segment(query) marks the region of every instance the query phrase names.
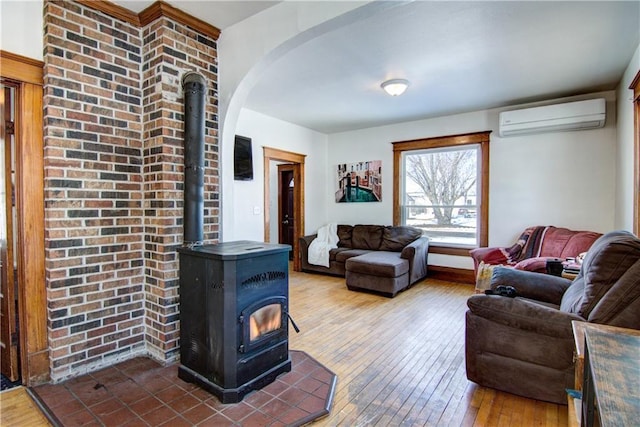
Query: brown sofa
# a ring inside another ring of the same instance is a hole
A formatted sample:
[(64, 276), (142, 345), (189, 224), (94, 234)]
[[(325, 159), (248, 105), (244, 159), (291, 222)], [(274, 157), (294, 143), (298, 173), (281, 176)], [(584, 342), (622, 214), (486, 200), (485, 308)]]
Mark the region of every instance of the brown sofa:
[(329, 251), (329, 268), (308, 263), (308, 249), (316, 234), (299, 238), (301, 269), (306, 272), (320, 273), (346, 277), (347, 287), (352, 290), (366, 290), (380, 293), (393, 297), (400, 291), (409, 287), (427, 275), (427, 261), (429, 241), (422, 233), (420, 229), (403, 226), (359, 225), (337, 225), (337, 231), (339, 239), (338, 247)]
[(496, 295), (474, 295), (467, 301), (465, 350), (467, 377), (478, 384), (535, 399), (566, 404), (565, 388), (574, 388), (574, 365), (573, 358), (574, 344), (571, 321), (576, 320), (636, 329), (640, 329), (640, 239), (628, 232), (616, 231), (605, 234), (595, 242), (586, 255), (579, 274), (573, 282), (560, 277), (506, 268), (495, 268), (491, 281), (491, 289), (501, 285), (514, 286), (518, 296), (514, 298)]
[(579, 254), (587, 251), (591, 246), (602, 234), (589, 231), (578, 231), (552, 226), (536, 226), (527, 228), (521, 235), (516, 243), (510, 247), (486, 247), (470, 250), (470, 254), (474, 262), (474, 267), (477, 274), (480, 263), (492, 265), (501, 265), (521, 270), (540, 272), (546, 272), (546, 263), (548, 259), (557, 259), (564, 260), (570, 257), (576, 258)]

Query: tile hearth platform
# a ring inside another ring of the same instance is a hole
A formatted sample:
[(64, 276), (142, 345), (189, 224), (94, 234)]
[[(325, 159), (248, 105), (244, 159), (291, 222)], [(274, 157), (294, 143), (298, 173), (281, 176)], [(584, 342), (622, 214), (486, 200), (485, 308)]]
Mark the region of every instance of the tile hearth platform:
[(272, 383), (262, 389), (248, 394), (241, 402), (234, 404), (222, 404), (216, 397), (195, 385), (177, 378), (178, 364), (163, 366), (147, 357), (140, 357), (55, 385), (50, 384), (35, 387), (32, 391), (52, 420), (62, 426), (261, 426), (300, 426), (327, 415), (331, 407), (337, 379), (335, 374), (304, 352), (291, 350), (292, 370), (280, 376)]

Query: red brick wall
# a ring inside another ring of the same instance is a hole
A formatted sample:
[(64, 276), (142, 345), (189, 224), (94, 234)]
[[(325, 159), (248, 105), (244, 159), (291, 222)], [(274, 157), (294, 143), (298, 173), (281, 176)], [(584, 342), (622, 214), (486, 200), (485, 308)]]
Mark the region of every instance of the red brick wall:
[(186, 70), (195, 70), (203, 74), (211, 84), (207, 105), (206, 139), (205, 240), (214, 241), (218, 238), (218, 219), (217, 62), (216, 41), (162, 16), (142, 29), (73, 2), (45, 2), (44, 56), (45, 60), (45, 189), (46, 265), (52, 379), (57, 380), (143, 353), (165, 360), (177, 358), (179, 329), (178, 261), (176, 249), (182, 242), (183, 167), (182, 124), (183, 105), (180, 79)]

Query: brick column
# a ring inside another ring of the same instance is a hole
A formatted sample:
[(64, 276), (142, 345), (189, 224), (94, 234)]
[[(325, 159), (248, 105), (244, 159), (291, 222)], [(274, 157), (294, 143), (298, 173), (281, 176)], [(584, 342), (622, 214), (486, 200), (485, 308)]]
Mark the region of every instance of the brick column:
[(183, 243), (183, 151), (184, 109), (181, 79), (184, 73), (189, 70), (197, 71), (208, 79), (209, 89), (206, 105), (205, 145), (206, 158), (205, 183), (206, 217), (208, 222), (205, 232), (205, 240), (217, 241), (218, 196), (217, 103), (216, 81), (217, 77), (216, 41), (197, 34), (189, 28), (165, 18), (160, 18), (143, 29), (144, 49), (143, 78), (144, 106), (144, 193), (145, 215), (145, 256), (146, 274), (145, 279), (147, 340), (150, 352), (160, 359), (173, 360), (179, 354), (179, 301), (178, 288), (179, 270), (177, 249)]
[(178, 354), (179, 308), (177, 247), (182, 244), (183, 140), (183, 110), (180, 78), (186, 70), (197, 70), (211, 82), (207, 105), (205, 193), (205, 239), (211, 242), (218, 239), (218, 211), (217, 62), (216, 41), (168, 18), (161, 17), (141, 28), (74, 2), (44, 0), (45, 207), (46, 271), (52, 377), (55, 381), (141, 354), (149, 354), (162, 361), (172, 361)]

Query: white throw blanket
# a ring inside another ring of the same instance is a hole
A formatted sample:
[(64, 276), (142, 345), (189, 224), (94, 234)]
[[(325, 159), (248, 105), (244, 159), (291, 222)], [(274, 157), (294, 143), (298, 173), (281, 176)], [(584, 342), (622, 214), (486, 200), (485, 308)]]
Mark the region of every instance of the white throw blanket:
[(336, 248), (339, 240), (337, 233), (337, 223), (330, 223), (318, 229), (317, 236), (310, 244), (308, 250), (308, 262), (311, 264), (329, 267), (329, 253), (332, 248)]

